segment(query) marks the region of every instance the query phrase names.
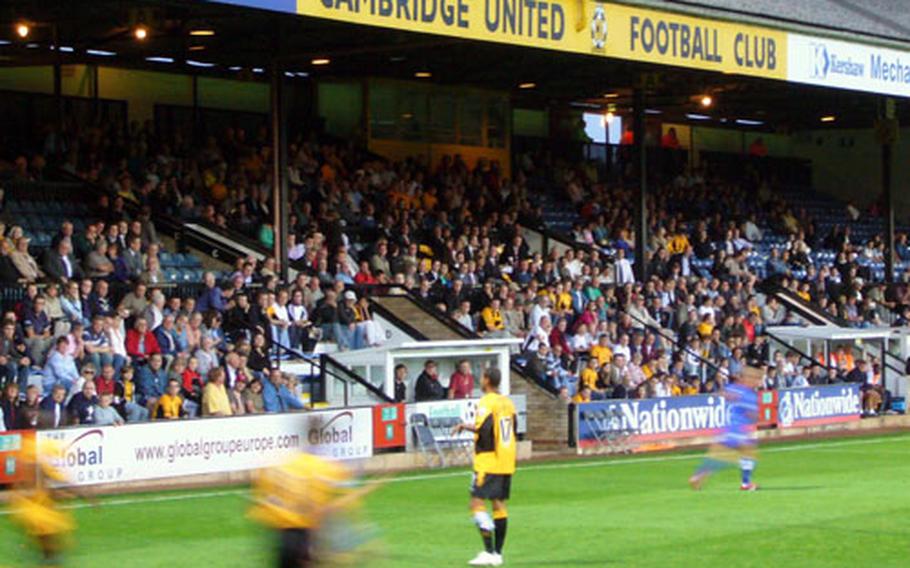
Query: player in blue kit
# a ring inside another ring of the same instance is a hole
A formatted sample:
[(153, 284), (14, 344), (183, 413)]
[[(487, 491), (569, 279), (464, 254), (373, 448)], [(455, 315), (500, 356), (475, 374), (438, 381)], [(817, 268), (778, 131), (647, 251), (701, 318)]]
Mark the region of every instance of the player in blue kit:
[(751, 480), (756, 461), (756, 441), (755, 436), (758, 413), (758, 396), (755, 389), (762, 383), (762, 371), (753, 367), (744, 367), (735, 381), (725, 387), (723, 394), (727, 401), (728, 409), (728, 419), (727, 426), (710, 449), (707, 455), (698, 469), (689, 480), (690, 485), (696, 490), (700, 489), (706, 479), (715, 472), (738, 460), (742, 476), (741, 491), (756, 491), (757, 485)]

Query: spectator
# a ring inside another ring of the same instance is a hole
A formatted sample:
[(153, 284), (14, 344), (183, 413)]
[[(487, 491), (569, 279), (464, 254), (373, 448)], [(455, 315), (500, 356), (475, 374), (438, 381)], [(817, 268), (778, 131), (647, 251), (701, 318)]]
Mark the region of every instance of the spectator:
[(394, 371), (394, 398), (395, 402), (406, 402), (407, 398), (408, 378), (408, 370), (406, 365), (402, 364), (396, 364)]
[(152, 417), (157, 420), (176, 420), (186, 417), (187, 413), (184, 408), (184, 401), (180, 396), (180, 384), (178, 380), (174, 379), (168, 379), (165, 391), (158, 399)]
[(269, 373), (268, 380), (262, 384), (262, 395), (264, 412), (271, 413), (277, 413), (286, 412), (292, 410), (300, 410), (304, 408), (302, 401), (289, 389), (284, 376), (279, 369), (272, 369)]
[(27, 309), (23, 321), (23, 325), (25, 332), (25, 342), (34, 359), (35, 364), (40, 366), (45, 362), (48, 352), (54, 342), (53, 333), (53, 327), (49, 318), (45, 311), (45, 298), (40, 295), (35, 298), (31, 307)]
[(215, 274), (212, 272), (206, 272), (203, 280), (205, 288), (198, 298), (196, 309), (203, 313), (207, 312), (211, 310), (221, 313), (225, 310), (226, 306), (223, 292), (221, 288), (217, 286)]
[(139, 368), (136, 379), (136, 398), (138, 403), (148, 408), (150, 412), (154, 409), (160, 397), (164, 394), (167, 383), (167, 374), (163, 366), (163, 356), (159, 353), (154, 353), (147, 359), (147, 364)]
[(225, 373), (223, 369), (219, 367), (215, 367), (210, 370), (208, 374), (208, 379), (203, 390), (202, 403), (202, 416), (232, 416), (232, 411), (230, 402), (225, 385)]
[(426, 401), (441, 400), (446, 397), (446, 389), (439, 383), (437, 364), (432, 359), (425, 362), (424, 369), (415, 382), (414, 396), (416, 402)]
[(26, 387), (29, 377), (31, 362), (28, 346), (16, 332), (16, 324), (14, 320), (8, 319), (3, 321), (2, 328), (0, 332), (0, 382), (8, 382), (12, 380), (18, 382), (20, 390)]
[(65, 238), (60, 241), (56, 246), (54, 250), (49, 252), (44, 263), (44, 271), (48, 277), (58, 281), (65, 282), (74, 279), (80, 279), (84, 276), (78, 261), (72, 254), (72, 246), (70, 240)]
[(94, 381), (89, 379), (84, 381), (80, 392), (76, 393), (70, 400), (67, 406), (67, 410), (70, 424), (94, 424), (94, 411), (98, 401), (96, 394)]
[(44, 390), (47, 391), (54, 385), (61, 385), (65, 391), (69, 391), (79, 378), (79, 372), (76, 366), (75, 360), (68, 352), (69, 344), (66, 337), (61, 337), (56, 340), (55, 348), (51, 353), (44, 368)]
[(448, 399), (464, 399), (473, 397), (475, 383), (475, 379), (471, 371), (471, 366), (469, 361), (465, 360), (460, 360), (457, 365), (456, 371), (451, 375), (448, 390)]
[(10, 261), (18, 272), (21, 281), (29, 283), (35, 282), (44, 277), (44, 272), (38, 267), (37, 262), (29, 253), (29, 238), (24, 236), (16, 239), (16, 247), (14, 251), (9, 254)]
[(23, 419), (20, 415), (19, 392), (19, 387), (17, 383), (13, 382), (5, 385), (3, 389), (2, 398), (0, 398), (0, 416), (2, 416), (2, 424), (7, 431), (20, 429), (23, 425)]
[(55, 384), (51, 389), (50, 394), (44, 397), (39, 406), (40, 410), (39, 414), (38, 425), (38, 429), (54, 429), (65, 426), (67, 422), (67, 413), (65, 405), (65, 401), (67, 393), (67, 388), (62, 384)]
[(246, 414), (246, 406), (244, 401), (243, 394), (247, 387), (246, 381), (240, 380), (235, 382), (233, 386), (228, 392), (233, 415), (242, 415)]
[(248, 386), (243, 392), (242, 396), (245, 412), (247, 414), (260, 414), (265, 412), (262, 394), (263, 390), (262, 382), (258, 379), (253, 379)]
[(94, 424), (98, 426), (121, 426), (126, 423), (123, 418), (112, 405), (114, 398), (113, 394), (109, 393), (105, 393), (98, 396), (98, 401), (93, 411)]
[(134, 365), (141, 365), (148, 361), (151, 356), (162, 353), (154, 335), (149, 329), (148, 321), (140, 316), (135, 321), (133, 329), (128, 331), (126, 337), (126, 350), (130, 358)]
[(115, 271), (114, 263), (108, 258), (107, 254), (109, 245), (105, 239), (98, 239), (95, 244), (92, 251), (85, 257), (84, 261), (86, 276), (93, 279), (110, 277)]

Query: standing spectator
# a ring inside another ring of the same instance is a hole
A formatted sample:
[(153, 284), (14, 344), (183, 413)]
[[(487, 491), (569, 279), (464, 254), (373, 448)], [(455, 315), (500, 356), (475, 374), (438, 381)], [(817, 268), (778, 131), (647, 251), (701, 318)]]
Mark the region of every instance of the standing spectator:
[(425, 363), (423, 372), (418, 377), (415, 384), (415, 402), (441, 400), (446, 397), (446, 390), (439, 381), (436, 361), (429, 360)]

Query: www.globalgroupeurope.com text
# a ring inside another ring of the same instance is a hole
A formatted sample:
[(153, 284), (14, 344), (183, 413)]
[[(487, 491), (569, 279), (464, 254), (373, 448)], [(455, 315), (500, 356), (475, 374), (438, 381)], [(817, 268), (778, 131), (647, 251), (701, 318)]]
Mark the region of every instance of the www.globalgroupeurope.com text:
[(135, 449), (135, 456), (137, 461), (166, 461), (171, 464), (180, 459), (201, 458), (208, 460), (214, 456), (221, 455), (232, 456), (236, 454), (255, 453), (265, 453), (275, 450), (300, 447), (300, 436), (296, 434), (242, 438), (237, 438), (226, 440), (210, 440), (200, 439), (195, 441), (188, 439), (167, 444), (139, 447)]

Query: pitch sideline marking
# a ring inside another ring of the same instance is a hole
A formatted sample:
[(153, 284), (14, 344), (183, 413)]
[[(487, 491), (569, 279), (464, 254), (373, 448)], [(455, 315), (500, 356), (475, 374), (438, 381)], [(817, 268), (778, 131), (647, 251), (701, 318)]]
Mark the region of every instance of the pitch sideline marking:
[[(533, 465), (520, 468), (522, 472), (613, 466), (628, 464), (657, 463), (699, 459), (703, 457), (700, 453), (690, 455), (670, 455), (639, 458), (620, 459)], [(105, 500), (100, 503), (101, 507), (178, 501), (246, 494), (248, 489), (239, 489), (168, 495), (163, 495)], [(866, 445), (907, 441), (910, 436), (902, 435), (893, 437), (820, 443), (768, 448), (762, 453), (772, 453), (805, 450), (838, 448), (848, 446)], [(398, 477), (383, 481), (383, 483), (397, 483), (459, 477), (465, 476), (469, 470), (454, 471)], [(92, 504), (79, 502), (63, 505), (63, 509), (82, 509), (94, 507)], [(12, 512), (2, 509), (0, 516), (7, 516)]]

